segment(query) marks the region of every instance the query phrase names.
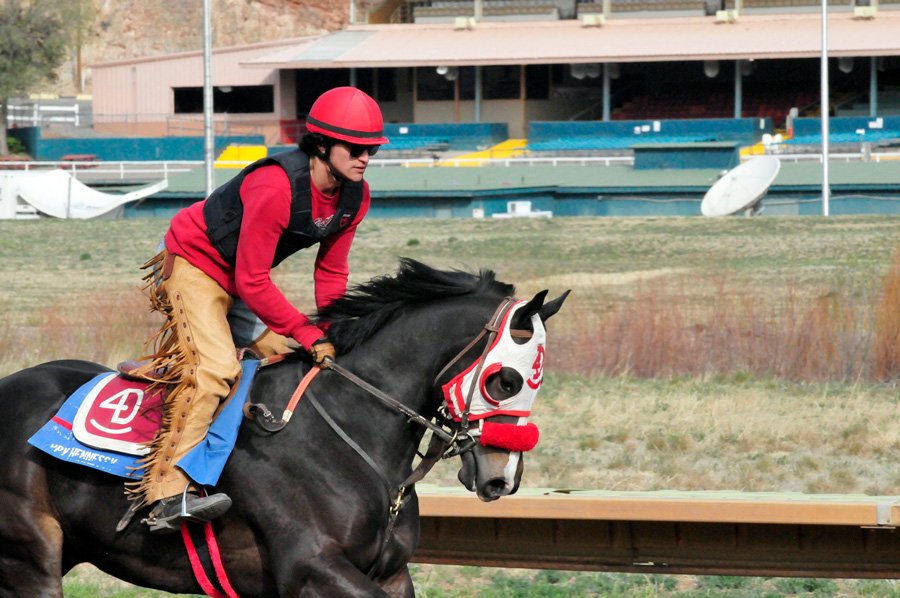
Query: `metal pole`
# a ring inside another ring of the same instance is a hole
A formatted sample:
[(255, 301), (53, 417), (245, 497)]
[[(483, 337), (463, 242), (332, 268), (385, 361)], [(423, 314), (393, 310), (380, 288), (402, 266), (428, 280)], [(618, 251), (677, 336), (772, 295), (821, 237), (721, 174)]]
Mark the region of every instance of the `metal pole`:
[(878, 86), (878, 71), (877, 64), (878, 58), (873, 55), (870, 59), (870, 95), (869, 116), (873, 118), (877, 116), (878, 108), (877, 88)]
[(73, 183), (75, 175), (75, 166), (73, 163), (72, 167), (72, 171), (68, 179), (68, 186), (66, 204), (65, 218), (71, 218), (71, 207), (72, 191)]
[(481, 66), (475, 66), (475, 86), (474, 109), (474, 120), (477, 124), (481, 122), (482, 84), (482, 71)]
[(602, 120), (606, 122), (610, 121), (611, 111), (611, 86), (610, 67), (609, 63), (603, 64), (602, 97)]
[(204, 91), (204, 152), (206, 187), (206, 197), (210, 195), (214, 189), (215, 184), (213, 164), (214, 160), (213, 99), (211, 54), (211, 17), (210, 0), (203, 0), (203, 37)]
[(828, 15), (827, 0), (822, 0), (821, 7), (822, 20), (821, 35), (822, 40), (821, 55), (821, 123), (822, 145), (822, 204), (823, 216), (829, 216), (830, 209), (829, 202), (830, 198), (829, 177), (829, 93), (828, 66), (827, 39), (827, 19)]
[(734, 87), (734, 118), (739, 120), (742, 116), (742, 61), (737, 59), (734, 63), (735, 72)]
[(348, 20), (350, 25), (355, 24), (356, 20), (356, 6), (354, 0), (350, 0), (349, 9), (349, 15)]

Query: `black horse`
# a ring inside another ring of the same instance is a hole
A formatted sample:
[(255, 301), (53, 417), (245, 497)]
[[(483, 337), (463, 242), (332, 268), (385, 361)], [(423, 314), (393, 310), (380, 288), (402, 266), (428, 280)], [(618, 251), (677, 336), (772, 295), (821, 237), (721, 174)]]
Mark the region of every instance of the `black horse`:
[[(414, 487), (391, 516), (394, 497), (385, 486), (398, 487), (410, 474), (425, 429), (334, 371), (323, 370), (309, 387), (321, 411), (304, 398), (289, 425), (275, 435), (245, 422), (217, 488), (233, 497), (234, 507), (214, 524), (224, 563), (233, 587), (240, 596), (412, 596), (414, 592), (407, 566), (417, 544), (419, 519)], [(137, 516), (121, 533), (116, 531), (117, 522), (128, 506), (120, 478), (60, 461), (30, 447), (26, 440), (53, 415), (72, 391), (106, 368), (93, 363), (67, 360), (39, 365), (0, 379), (0, 578), (0, 596), (62, 597), (61, 577), (78, 563), (88, 562), (127, 582), (177, 593), (200, 593), (179, 535), (149, 535)], [(383, 277), (356, 287), (320, 315), (338, 349), (340, 365), (429, 419), (439, 416), (443, 399), (441, 385), (480, 358), (489, 334), (472, 344), (513, 287), (496, 281), (492, 272), (441, 271), (404, 259), (396, 276)], [(463, 454), (460, 481), (485, 501), (515, 492), (522, 472), (521, 459), (510, 476), (510, 452), (477, 444)], [(274, 408), (283, 406), (311, 364), (302, 354), (259, 371), (249, 401), (264, 401)], [(544, 304), (545, 290), (513, 314), (513, 328), (532, 331), (536, 313), (541, 323), (559, 310), (566, 296)], [(494, 394), (513, 396), (523, 384), (522, 377), (499, 370), (488, 381)], [(349, 439), (341, 438), (326, 418), (341, 428)]]

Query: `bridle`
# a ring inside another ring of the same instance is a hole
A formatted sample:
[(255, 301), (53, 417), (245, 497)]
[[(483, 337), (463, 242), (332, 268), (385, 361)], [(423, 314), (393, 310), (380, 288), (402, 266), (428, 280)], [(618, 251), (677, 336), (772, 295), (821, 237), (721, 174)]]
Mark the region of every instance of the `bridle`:
[[(286, 426), (302, 396), (311, 394), (307, 386), (322, 369), (331, 370), (365, 391), (390, 408), (406, 416), (410, 422), (423, 426), (445, 445), (444, 458), (456, 456), (473, 448), (474, 440), (469, 434), (469, 414), (474, 393), (474, 386), (470, 388), (466, 401), (466, 405), (459, 422), (455, 422), (448, 414), (445, 406), (439, 407), (435, 423), (355, 374), (335, 361), (328, 359), (326, 363), (311, 369), (297, 386), (280, 420), (276, 420), (266, 406), (260, 403), (248, 404), (244, 410), (246, 415), (266, 431), (272, 433), (278, 432)], [(498, 306), (491, 317), (476, 336), (443, 367), (434, 378), (434, 386), (438, 389), (442, 377), (449, 371), (487, 335), (487, 340), (477, 362), (476, 377), (480, 374), (487, 355), (495, 340), (505, 316), (516, 303), (515, 299), (507, 296)], [(514, 337), (529, 337), (532, 333), (527, 330), (510, 330)], [(267, 364), (277, 361), (270, 358)]]
[[(331, 359), (327, 359), (325, 364), (311, 368), (295, 390), (281, 419), (277, 421), (266, 406), (260, 403), (245, 405), (244, 414), (265, 430), (272, 433), (278, 432), (287, 425), (301, 397), (305, 396), (307, 400), (334, 432), (360, 456), (380, 478), (387, 491), (390, 506), (386, 533), (378, 556), (368, 574), (373, 576), (392, 535), (397, 517), (409, 498), (409, 490), (429, 472), (440, 460), (460, 455), (473, 449), (478, 439), (469, 434), (469, 417), (475, 385), (470, 387), (466, 400), (466, 405), (458, 422), (449, 416), (446, 405), (440, 406), (435, 417), (437, 424), (356, 375)], [(395, 488), (374, 460), (330, 416), (309, 388), (309, 383), (323, 369), (329, 369), (365, 391), (390, 408), (404, 415), (409, 421), (425, 427), (433, 433), (425, 454), (420, 454), (420, 462), (407, 478)], [(480, 376), (487, 356), (499, 332), (507, 313), (519, 302), (507, 296), (498, 306), (491, 317), (476, 336), (440, 370), (434, 379), (434, 387), (439, 388), (439, 381), (461, 361), (483, 338), (488, 338), (477, 362), (476, 377)], [(533, 333), (527, 330), (510, 330), (514, 337), (528, 337)]]

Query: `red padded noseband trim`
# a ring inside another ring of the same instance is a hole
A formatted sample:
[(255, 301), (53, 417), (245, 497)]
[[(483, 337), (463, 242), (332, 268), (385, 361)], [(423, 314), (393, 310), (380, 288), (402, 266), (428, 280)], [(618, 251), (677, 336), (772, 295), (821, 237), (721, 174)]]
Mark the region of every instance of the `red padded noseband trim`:
[(514, 452), (526, 452), (532, 450), (536, 445), (539, 439), (539, 431), (537, 426), (530, 422), (522, 426), (510, 423), (496, 423), (485, 420), (482, 425), (480, 440), (482, 445), (505, 449)]

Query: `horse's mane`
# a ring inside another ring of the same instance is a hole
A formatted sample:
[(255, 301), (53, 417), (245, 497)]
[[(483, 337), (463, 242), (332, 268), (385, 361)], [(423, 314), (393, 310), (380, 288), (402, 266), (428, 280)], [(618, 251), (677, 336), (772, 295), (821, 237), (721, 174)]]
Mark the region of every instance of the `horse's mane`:
[(413, 259), (401, 258), (397, 273), (392, 276), (385, 275), (349, 288), (346, 294), (319, 312), (315, 320), (329, 325), (328, 334), (340, 354), (347, 352), (368, 338), (388, 321), (411, 308), (434, 300), (467, 295), (487, 296), (501, 298), (514, 295), (515, 291), (513, 286), (496, 280), (494, 271), (483, 269), (477, 274), (456, 270), (437, 270)]

